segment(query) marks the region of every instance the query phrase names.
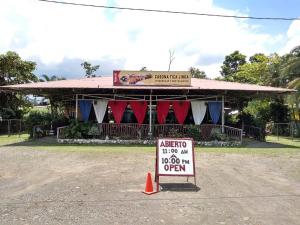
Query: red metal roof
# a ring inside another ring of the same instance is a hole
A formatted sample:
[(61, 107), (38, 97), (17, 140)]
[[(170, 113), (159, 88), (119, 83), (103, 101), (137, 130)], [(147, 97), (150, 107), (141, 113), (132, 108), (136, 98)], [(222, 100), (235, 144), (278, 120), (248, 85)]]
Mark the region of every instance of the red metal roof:
[(43, 82), (20, 84), (0, 87), (0, 89), (22, 90), (35, 89), (95, 89), (99, 88), (104, 89), (129, 89), (150, 90), (148, 89), (157, 90), (176, 90), (180, 89), (191, 90), (210, 90), (245, 91), (270, 92), (281, 93), (288, 92), (292, 92), (295, 90), (290, 89), (256, 85), (222, 81), (215, 80), (203, 79), (191, 78), (191, 86), (178, 87), (174, 86), (113, 86), (113, 80), (111, 76), (108, 77), (100, 77), (77, 79), (63, 80), (55, 81)]

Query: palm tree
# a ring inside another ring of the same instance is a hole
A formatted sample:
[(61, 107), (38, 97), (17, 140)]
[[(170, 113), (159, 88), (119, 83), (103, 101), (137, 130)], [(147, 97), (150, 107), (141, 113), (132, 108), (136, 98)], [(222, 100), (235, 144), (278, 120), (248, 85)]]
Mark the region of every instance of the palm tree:
[(60, 80), (65, 80), (67, 79), (63, 77), (59, 77), (54, 75), (50, 77), (48, 75), (44, 74), (43, 74), (39, 80), (41, 82), (55, 81)]
[[(53, 97), (54, 96), (49, 95), (48, 99), (49, 99), (50, 108), (52, 117), (53, 118), (55, 114), (56, 116), (58, 112), (58, 108), (59, 106)], [(41, 78), (39, 78), (39, 81), (42, 82), (56, 81), (61, 80), (66, 80), (66, 78), (62, 77), (54, 76), (56, 75), (51, 76), (51, 77), (45, 74), (41, 75)]]
[(294, 82), (295, 79), (299, 78), (300, 70), (300, 46), (297, 46), (291, 50), (290, 53), (283, 56), (282, 57), (282, 62), (280, 72), (283, 82), (289, 83)]
[[(293, 118), (295, 121), (299, 121), (300, 121), (300, 78), (297, 78), (295, 79), (289, 83), (287, 87), (290, 88), (297, 90), (297, 92), (288, 96), (287, 99), (287, 101), (289, 105), (291, 108)], [(296, 122), (296, 126), (298, 131), (298, 134), (300, 134), (300, 125)]]

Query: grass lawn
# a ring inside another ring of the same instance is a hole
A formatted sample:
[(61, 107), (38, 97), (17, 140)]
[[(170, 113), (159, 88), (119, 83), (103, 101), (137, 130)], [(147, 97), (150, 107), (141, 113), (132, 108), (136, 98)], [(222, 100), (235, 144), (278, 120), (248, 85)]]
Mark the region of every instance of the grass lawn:
[(30, 134), (21, 134), (20, 136), (18, 135), (12, 135), (8, 137), (7, 135), (0, 135), (0, 146), (8, 145), (13, 144), (24, 142), (28, 141), (29, 135)]
[[(135, 145), (78, 145), (60, 144), (56, 143), (55, 138), (46, 138), (35, 140), (28, 140), (28, 135), (24, 134), (19, 137), (18, 135), (13, 135), (9, 137), (5, 136), (0, 136), (0, 146), (26, 146), (34, 148), (32, 149), (43, 150), (61, 152), (90, 152), (113, 153), (121, 153), (132, 152), (134, 153), (155, 152), (155, 146)], [(292, 140), (281, 136), (278, 141), (276, 136), (272, 136), (267, 137), (267, 142), (259, 142), (251, 140), (246, 140), (242, 147), (195, 147), (196, 152), (219, 153), (253, 154), (270, 154), (272, 155), (289, 153), (287, 154), (296, 154), (300, 153), (300, 138)]]
[(267, 142), (278, 143), (280, 144), (292, 146), (300, 148), (300, 138), (295, 138), (293, 139), (289, 137), (284, 137), (278, 136), (280, 137), (274, 136), (267, 136), (266, 139)]

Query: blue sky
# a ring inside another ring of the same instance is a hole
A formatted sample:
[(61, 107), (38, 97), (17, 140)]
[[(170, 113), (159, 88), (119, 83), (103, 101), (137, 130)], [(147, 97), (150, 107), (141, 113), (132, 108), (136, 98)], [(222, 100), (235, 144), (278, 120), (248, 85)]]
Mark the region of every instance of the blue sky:
[[(247, 13), (252, 16), (263, 17), (291, 17), (296, 18), (300, 16), (300, 0), (228, 0), (215, 0), (214, 3), (218, 6)], [(285, 32), (289, 27), (292, 21), (260, 21), (255, 20), (251, 21), (248, 21), (252, 24), (257, 24), (261, 25), (261, 29), (271, 34), (276, 34)]]
[[(175, 51), (175, 59), (171, 65), (171, 70), (187, 70), (192, 66), (205, 71), (211, 78), (219, 76), (220, 67), (225, 56), (236, 50), (248, 56), (258, 53), (270, 54), (274, 52), (285, 54), (295, 46), (300, 44), (300, 21), (264, 21), (227, 18), (220, 18), (167, 14), (138, 12), (82, 7), (45, 3), (34, 0), (12, 0), (1, 2), (0, 13), (0, 54), (10, 50), (18, 52), (25, 59), (37, 61), (37, 75), (44, 74), (62, 76), (69, 78), (83, 77), (84, 72), (79, 64), (85, 60), (100, 65), (99, 75), (112, 75), (112, 70), (119, 69), (138, 70), (144, 66), (152, 70), (168, 70), (169, 50)], [(270, 0), (266, 1), (250, 0), (163, 0), (125, 0), (69, 0), (67, 1), (91, 4), (182, 11), (234, 15), (280, 17), (300, 17), (300, 4), (295, 0)]]

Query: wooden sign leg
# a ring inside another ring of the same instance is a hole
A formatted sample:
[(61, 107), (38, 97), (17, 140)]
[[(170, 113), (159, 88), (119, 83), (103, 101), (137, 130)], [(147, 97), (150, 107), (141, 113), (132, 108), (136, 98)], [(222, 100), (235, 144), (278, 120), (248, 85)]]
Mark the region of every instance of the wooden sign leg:
[(159, 192), (159, 176), (156, 177), (156, 181), (157, 187), (156, 188), (156, 192)]

